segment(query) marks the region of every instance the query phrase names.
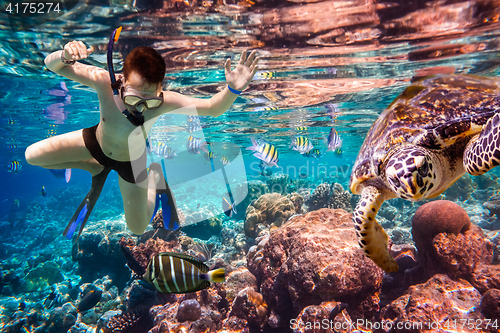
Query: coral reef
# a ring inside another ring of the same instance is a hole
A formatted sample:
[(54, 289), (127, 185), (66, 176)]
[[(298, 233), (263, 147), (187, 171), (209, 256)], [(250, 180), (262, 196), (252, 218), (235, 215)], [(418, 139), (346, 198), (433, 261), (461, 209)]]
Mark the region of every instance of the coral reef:
[(316, 187), (306, 202), (309, 211), (317, 210), (323, 208), (338, 209), (342, 209), (352, 213), (351, 201), (352, 195), (350, 192), (343, 189), (342, 185), (337, 183), (322, 183)]
[(228, 318), (235, 317), (245, 320), (250, 328), (256, 327), (257, 328), (261, 328), (265, 323), (267, 319), (267, 314), (268, 310), (267, 305), (263, 300), (263, 296), (251, 287), (247, 287), (239, 292), (234, 299), (232, 303), (231, 308), (228, 314)]
[(362, 310), (367, 314), (376, 308), (374, 295), (380, 288), (382, 281), (382, 272), (370, 260), (365, 257), (357, 242), (351, 215), (342, 210), (321, 209), (304, 215), (291, 218), (287, 223), (269, 235), (265, 233), (257, 240), (258, 244), (250, 249), (247, 258), (248, 269), (257, 277), (260, 290), (274, 318), (270, 324), (284, 328), (304, 307), (315, 304), (319, 301), (348, 301), (357, 312)]
[(153, 327), (153, 323), (148, 313), (132, 311), (121, 314), (116, 314), (111, 317), (106, 321), (101, 323), (99, 327), (103, 333), (142, 333), (146, 332)]
[(119, 242), (122, 237), (130, 237), (129, 234), (119, 231), (107, 230), (105, 229), (101, 231), (91, 231), (83, 233), (80, 237), (78, 242), (74, 243), (72, 249), (72, 260), (78, 262), (78, 269), (77, 273), (81, 276), (83, 282), (91, 282), (102, 276), (109, 275), (119, 289), (123, 289), (130, 277), (130, 273), (125, 264), (126, 262), (120, 250)]
[(212, 235), (216, 235), (220, 233), (223, 227), (222, 224), (222, 218), (218, 217), (212, 217), (208, 219), (198, 223), (189, 225), (182, 227), (182, 231), (186, 233), (188, 236), (201, 239), (208, 239)]
[(227, 310), (228, 304), (224, 297), (224, 293), (218, 284), (212, 286), (199, 292), (176, 296), (168, 302), (161, 305), (153, 306), (149, 312), (151, 317), (154, 318), (154, 326), (150, 331), (151, 333), (170, 332), (191, 332), (195, 333), (208, 332), (215, 332), (222, 327), (222, 321)]
[(250, 246), (248, 239), (243, 232), (243, 222), (233, 222), (232, 224), (225, 226), (219, 235), (220, 242), (217, 247), (217, 253), (212, 257), (215, 259), (220, 259), (227, 263), (232, 262), (246, 262), (246, 254)]
[(49, 314), (49, 318), (47, 320), (43, 321), (42, 325), (38, 326), (33, 332), (38, 333), (44, 332), (53, 333), (65, 332), (72, 326), (76, 323), (77, 315), (77, 311), (75, 307), (70, 303), (64, 303), (61, 307), (57, 307), (51, 310)]
[(291, 216), (295, 213), (295, 208), (294, 203), (287, 198), (278, 193), (271, 193), (263, 195), (249, 206), (246, 211), (244, 227), (245, 233), (248, 237), (253, 238), (258, 236), (257, 227), (260, 224), (276, 226), (280, 226)]
[[(450, 278), (454, 279), (461, 278), (466, 280), (472, 282), (473, 276), (478, 268), (484, 264), (489, 264), (492, 262), (493, 254), (492, 244), (484, 239), (483, 231), (478, 227), (474, 225), (464, 234), (440, 233), (434, 239), (434, 248), (436, 255), (431, 259), (437, 261), (431, 269), (426, 270), (427, 272), (443, 270)], [(438, 263), (440, 268), (435, 267)], [(430, 267), (429, 262), (426, 267)]]
[(443, 273), (441, 264), (435, 260), (435, 252), (433, 244), (433, 240), (435, 236), (441, 233), (452, 233), (456, 235), (469, 230), (471, 223), (466, 211), (458, 205), (450, 201), (442, 200), (437, 200), (425, 204), (418, 208), (412, 220), (412, 236), (418, 251), (419, 262), (422, 266), (427, 276), (429, 277), (437, 273)]
[(250, 180), (252, 181), (248, 181), (248, 193), (244, 200), (242, 201), (241, 206), (246, 207), (263, 195), (268, 193), (270, 192), (268, 187), (267, 184), (259, 180)]
[(351, 201), (352, 195), (349, 190), (344, 190), (341, 184), (333, 183), (331, 189), (330, 198), (327, 205), (327, 208), (334, 209), (342, 209), (348, 212), (352, 212), (352, 208), (350, 203)]
[(194, 299), (189, 299), (182, 301), (179, 305), (177, 311), (176, 319), (180, 322), (189, 321), (194, 321), (198, 320), (201, 316), (201, 307), (198, 301)]
[(258, 289), (257, 285), (257, 281), (254, 275), (245, 267), (239, 267), (239, 268), (229, 273), (226, 277), (225, 283), (226, 295), (226, 299), (230, 302), (232, 302), (236, 296), (238, 292), (248, 287), (252, 287), (255, 291)]
[(297, 318), (291, 320), (290, 325), (293, 333), (299, 333), (320, 332), (324, 333), (335, 332), (339, 332), (341, 327), (354, 327), (351, 319), (347, 311), (345, 311), (347, 304), (333, 301), (328, 302), (323, 302), (318, 305), (311, 305), (306, 307), (298, 314)]
[(143, 233), (139, 238), (138, 243), (142, 243), (146, 242), (150, 238), (158, 239), (169, 240), (176, 236), (181, 230), (172, 231), (165, 228), (163, 218), (162, 209), (159, 209), (151, 222), (152, 230), (148, 230)]
[(288, 193), (287, 190), (289, 179), (289, 178), (288, 174), (284, 174), (280, 173), (282, 174), (274, 174), (271, 176), (266, 178), (266, 183), (270, 193), (277, 193), (284, 194)]
[(481, 311), (486, 318), (493, 319), (500, 319), (500, 289), (490, 289), (483, 295), (480, 306)]
[(286, 196), (294, 205), (295, 211), (297, 214), (302, 214), (303, 212), (302, 206), (304, 202), (304, 201), (303, 197), (299, 194), (295, 192), (291, 193)]
[[(423, 284), (411, 286), (405, 294), (390, 303), (387, 307), (382, 310), (382, 315), (381, 319), (386, 321), (386, 328), (389, 325), (396, 327), (400, 325), (405, 328), (405, 332), (436, 331), (447, 328), (451, 330), (459, 328), (461, 332), (478, 332), (479, 326), (474, 325), (469, 328), (465, 325), (454, 327), (454, 319), (473, 322), (479, 325), (485, 324), (484, 317), (479, 311), (470, 311), (481, 302), (481, 294), (466, 281), (462, 280), (452, 280), (447, 275), (437, 274)], [(414, 325), (405, 327), (405, 323)]]
[(327, 208), (328, 203), (330, 198), (331, 186), (329, 183), (322, 183), (315, 188), (309, 198), (306, 202), (309, 211), (317, 210), (323, 208)]
[(119, 242), (121, 250), (125, 257), (127, 265), (139, 276), (143, 275), (149, 262), (150, 258), (156, 254), (164, 252), (174, 252), (183, 253), (181, 245), (177, 239), (170, 241), (165, 241), (161, 239), (150, 239), (146, 241), (146, 243), (136, 245), (133, 239), (122, 237)]
[(47, 261), (35, 267), (29, 271), (26, 277), (26, 282), (24, 285), (24, 291), (31, 292), (44, 289), (55, 283), (63, 281), (65, 279), (61, 273), (60, 268), (56, 263), (51, 261)]
[[(269, 192), (267, 183), (256, 183), (251, 200), (256, 223), (250, 239), (245, 233), (246, 224), (236, 216), (230, 219), (222, 215), (182, 230), (170, 232), (163, 228), (160, 214), (153, 219), (152, 228), (140, 240), (129, 235), (122, 217), (89, 224), (78, 244), (74, 246), (61, 237), (59, 222), (38, 227), (34, 222), (20, 232), (23, 238), (31, 240), (24, 246), (22, 240), (4, 242), (2, 250), (5, 257), (0, 268), (0, 328), (2, 332), (71, 333), (87, 333), (242, 332), (344, 332), (337, 327), (355, 327), (359, 330), (379, 332), (358, 322), (360, 318), (395, 325), (410, 321), (445, 326), (448, 318), (478, 322), (483, 319), (500, 319), (500, 231), (491, 231), (485, 236), (475, 223), (491, 227), (498, 223), (494, 205), (498, 199), (490, 190), (482, 190), (468, 180), (463, 183), (475, 198), (461, 204), (473, 223), (469, 225), (463, 211), (452, 204), (438, 201), (426, 216), (421, 210), (416, 214), (413, 235), (418, 251), (411, 245), (410, 230), (411, 217), (422, 204), (398, 200), (386, 203), (378, 213), (392, 240), (389, 250), (400, 266), (399, 273), (385, 274), (368, 260), (359, 249), (350, 215), (346, 212), (352, 199), (338, 183), (323, 183), (313, 192), (304, 188), (285, 196)], [(226, 267), (226, 281), (195, 293), (181, 295), (160, 293), (139, 278), (153, 254), (166, 251), (185, 253), (204, 261), (211, 269)], [(287, 179), (276, 175), (265, 179), (276, 187), (285, 185), (288, 192), (298, 184), (308, 184), (308, 179)], [(82, 308), (82, 299), (90, 290), (102, 290), (102, 295), (97, 304)], [(323, 194), (323, 207), (339, 207), (345, 210), (320, 209), (303, 215), (312, 201), (320, 202)], [(40, 205), (30, 211), (34, 220), (47, 219)], [(329, 325), (328, 329), (313, 327), (314, 323), (325, 325), (326, 319)], [(489, 216), (481, 204), (486, 201), (494, 203), (484, 205), (493, 216)], [(466, 196), (451, 194), (447, 198)], [(203, 236), (203, 241), (190, 236)], [(67, 254), (71, 251), (75, 263)]]

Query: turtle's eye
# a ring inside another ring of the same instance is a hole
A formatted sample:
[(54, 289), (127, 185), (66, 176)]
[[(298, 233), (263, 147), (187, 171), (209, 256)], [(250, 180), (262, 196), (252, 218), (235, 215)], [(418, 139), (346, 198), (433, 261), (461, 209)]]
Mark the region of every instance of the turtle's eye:
[(417, 166), (418, 172), (421, 177), (426, 177), (428, 174), (429, 168), (429, 164), (425, 158), (423, 158), (420, 164), (420, 165)]

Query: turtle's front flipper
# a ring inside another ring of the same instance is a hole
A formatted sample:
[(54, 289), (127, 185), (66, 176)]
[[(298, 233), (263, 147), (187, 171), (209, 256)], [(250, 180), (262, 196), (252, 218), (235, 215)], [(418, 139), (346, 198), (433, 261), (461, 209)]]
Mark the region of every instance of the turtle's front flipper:
[(464, 153), (464, 167), (468, 173), (475, 176), (484, 174), (485, 173), (496, 166), (500, 165), (500, 115), (498, 112), (494, 117), (490, 118), (482, 130), (480, 134), (473, 138), (467, 146)]
[(360, 199), (353, 214), (353, 218), (358, 239), (359, 244), (367, 256), (370, 259), (387, 273), (398, 271), (399, 267), (395, 260), (390, 254), (388, 250), (388, 236), (380, 224), (375, 219), (377, 212), (384, 200), (383, 194), (374, 186), (367, 186), (362, 191)]

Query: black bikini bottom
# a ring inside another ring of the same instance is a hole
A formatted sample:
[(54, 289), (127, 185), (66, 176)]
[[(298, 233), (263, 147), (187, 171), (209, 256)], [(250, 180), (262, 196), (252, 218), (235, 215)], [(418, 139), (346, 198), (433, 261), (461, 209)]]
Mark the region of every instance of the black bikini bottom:
[[(133, 161), (117, 161), (106, 156), (102, 150), (97, 140), (96, 133), (98, 124), (92, 127), (83, 129), (83, 139), (86, 147), (94, 158), (109, 172), (110, 169), (117, 171), (120, 177), (124, 180), (130, 183), (138, 183), (147, 179), (147, 155), (145, 149), (141, 157)], [(136, 170), (140, 170), (136, 178), (133, 171), (132, 164), (133, 163)]]

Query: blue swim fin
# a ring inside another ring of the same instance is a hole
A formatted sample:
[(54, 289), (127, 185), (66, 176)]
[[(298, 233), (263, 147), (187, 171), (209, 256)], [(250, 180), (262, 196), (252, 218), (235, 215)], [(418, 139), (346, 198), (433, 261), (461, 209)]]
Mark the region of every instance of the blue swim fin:
[(177, 212), (175, 201), (173, 194), (168, 184), (165, 179), (161, 166), (157, 163), (151, 163), (150, 170), (157, 170), (160, 174), (161, 178), (159, 184), (165, 183), (165, 188), (157, 189), (156, 199), (154, 212), (151, 221), (153, 219), (161, 203), (163, 219), (164, 227), (169, 230), (176, 230), (180, 227), (179, 222), (179, 218)]
[(79, 231), (75, 241), (78, 239), (99, 197), (107, 177), (111, 169), (105, 168), (102, 172), (92, 178), (92, 184), (90, 190), (84, 199), (81, 203), (68, 224), (63, 233), (64, 236), (69, 239), (72, 239), (74, 233), (79, 226)]

